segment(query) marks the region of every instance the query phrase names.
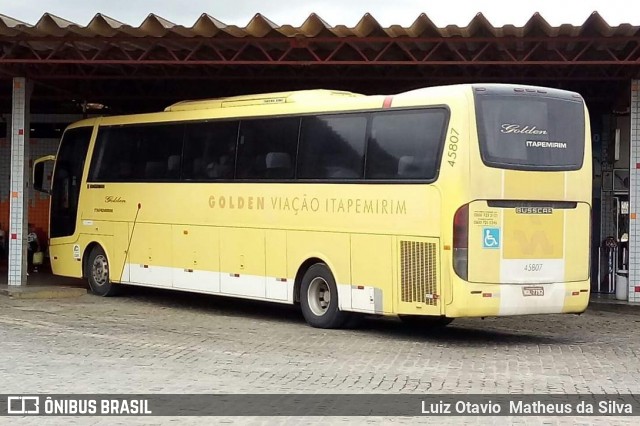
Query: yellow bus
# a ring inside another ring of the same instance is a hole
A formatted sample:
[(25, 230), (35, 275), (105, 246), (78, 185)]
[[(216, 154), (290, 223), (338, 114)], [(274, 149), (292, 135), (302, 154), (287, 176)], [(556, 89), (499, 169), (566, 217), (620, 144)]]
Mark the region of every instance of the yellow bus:
[(391, 96), (365, 96), (347, 92), (314, 90), (180, 102), (157, 113), (87, 119), (70, 125), (62, 136), (50, 189), (43, 187), (45, 157), (34, 162), (34, 186), (51, 193), (50, 256), (54, 275), (87, 278), (93, 294), (112, 296), (123, 284), (155, 287), (299, 305), (307, 322), (313, 327), (338, 328), (355, 314), (395, 315), (425, 324), (445, 325), (454, 318), (553, 313), (582, 313), (588, 305), (591, 166), (588, 113), (580, 94), (554, 89), (517, 85), (479, 84), (425, 88)]

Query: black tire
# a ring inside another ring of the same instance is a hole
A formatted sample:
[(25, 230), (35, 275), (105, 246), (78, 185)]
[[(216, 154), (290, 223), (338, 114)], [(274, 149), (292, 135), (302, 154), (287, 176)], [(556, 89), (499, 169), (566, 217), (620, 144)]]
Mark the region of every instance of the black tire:
[(454, 318), (450, 318), (443, 316), (432, 316), (410, 315), (400, 315), (399, 317), (403, 323), (411, 326), (411, 327), (428, 329), (429, 328), (442, 328), (448, 325), (453, 322)]
[(109, 278), (109, 267), (108, 260), (104, 251), (101, 246), (96, 246), (91, 250), (88, 261), (86, 265), (86, 274), (90, 288), (92, 293), (97, 295), (106, 297), (116, 295), (119, 289), (118, 285), (111, 282)]
[(300, 293), (301, 307), (303, 315), (307, 323), (313, 327), (320, 328), (341, 328), (351, 316), (346, 312), (339, 311), (337, 287), (333, 275), (327, 266), (323, 263), (318, 263), (313, 265), (307, 270), (302, 279)]

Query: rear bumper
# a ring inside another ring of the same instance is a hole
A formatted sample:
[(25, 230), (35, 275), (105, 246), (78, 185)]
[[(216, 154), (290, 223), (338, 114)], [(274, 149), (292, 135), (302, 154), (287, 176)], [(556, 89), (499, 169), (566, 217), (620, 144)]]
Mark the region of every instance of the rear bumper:
[(453, 286), (453, 301), (445, 306), (445, 316), (450, 317), (475, 317), (562, 313), (581, 313), (585, 311), (588, 305), (590, 293), (590, 281), (586, 281), (542, 284), (487, 284), (471, 283), (458, 279), (454, 279)]

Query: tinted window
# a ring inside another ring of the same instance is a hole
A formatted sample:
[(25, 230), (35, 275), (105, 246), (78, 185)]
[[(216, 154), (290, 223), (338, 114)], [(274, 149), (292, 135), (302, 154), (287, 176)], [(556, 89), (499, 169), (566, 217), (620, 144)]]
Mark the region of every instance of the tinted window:
[(176, 180), (180, 179), (182, 159), (181, 155), (184, 126), (175, 124), (167, 125), (153, 125), (106, 127), (99, 130), (96, 146), (92, 163), (91, 176), (91, 181), (139, 181)]
[(239, 122), (235, 121), (227, 122), (210, 122), (190, 123), (186, 125), (184, 149), (183, 172), (183, 179), (196, 180), (233, 180), (234, 174), (236, 151), (236, 144)]
[(93, 128), (89, 127), (69, 129), (64, 133), (57, 156), (55, 166), (52, 185), (51, 210), (51, 222), (50, 229), (52, 238), (73, 235), (75, 231), (80, 190), (86, 155)]
[(525, 95), (476, 94), (476, 104), (479, 138), (482, 157), (486, 164), (498, 167), (521, 169), (575, 170), (581, 167), (584, 153), (584, 113), (582, 100), (573, 99), (565, 95), (566, 99), (547, 96)]
[(446, 127), (447, 112), (443, 109), (397, 112), (387, 112), (375, 113), (373, 116), (367, 152), (367, 163), (366, 178), (371, 179), (432, 179), (436, 177), (439, 163), (439, 155)]
[(364, 151), (367, 122), (366, 115), (343, 115), (341, 116), (331, 116), (303, 117), (302, 122), (302, 128), (299, 159), (298, 178), (309, 179), (358, 179), (363, 177)]
[(294, 178), (296, 152), (299, 126), (299, 118), (277, 118), (279, 119), (246, 120), (241, 122), (238, 150), (238, 164), (236, 177), (242, 179), (260, 178), (271, 179), (290, 179)]

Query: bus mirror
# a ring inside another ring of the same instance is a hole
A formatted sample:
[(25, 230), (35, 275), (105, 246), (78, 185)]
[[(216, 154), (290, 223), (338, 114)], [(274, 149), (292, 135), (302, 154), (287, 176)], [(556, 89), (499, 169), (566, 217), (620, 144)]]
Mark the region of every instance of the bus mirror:
[[(55, 160), (55, 156), (50, 155), (48, 156), (42, 157), (36, 160), (33, 165), (33, 188), (37, 191), (49, 194), (51, 193), (51, 180), (46, 177), (50, 176), (53, 167), (53, 163)], [(49, 174), (44, 172), (49, 171)]]

